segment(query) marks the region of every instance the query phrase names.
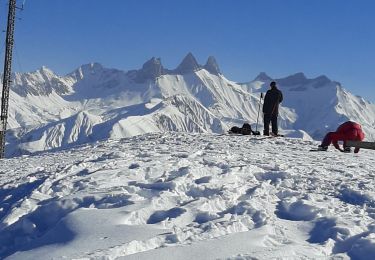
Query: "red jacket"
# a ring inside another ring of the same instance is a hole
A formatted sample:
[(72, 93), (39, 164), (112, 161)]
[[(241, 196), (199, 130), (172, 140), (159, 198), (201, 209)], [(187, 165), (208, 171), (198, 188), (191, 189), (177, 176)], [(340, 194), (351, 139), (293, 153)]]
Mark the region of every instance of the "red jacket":
[[(363, 140), (365, 136), (360, 125), (359, 124), (354, 122), (349, 121), (344, 123), (337, 128), (336, 132), (333, 132), (331, 136), (332, 144), (336, 147), (334, 148), (339, 149), (338, 141), (343, 141), (345, 146), (346, 141), (350, 140), (351, 141), (361, 141)], [(358, 153), (359, 149), (360, 148), (355, 148), (354, 153)]]

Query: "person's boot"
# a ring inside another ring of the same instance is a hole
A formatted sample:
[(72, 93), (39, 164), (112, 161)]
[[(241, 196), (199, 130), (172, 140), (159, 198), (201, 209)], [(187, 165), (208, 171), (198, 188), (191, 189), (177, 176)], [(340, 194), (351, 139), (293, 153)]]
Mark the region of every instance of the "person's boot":
[(323, 151), (327, 151), (328, 150), (328, 146), (324, 146), (320, 145), (318, 146), (318, 150)]

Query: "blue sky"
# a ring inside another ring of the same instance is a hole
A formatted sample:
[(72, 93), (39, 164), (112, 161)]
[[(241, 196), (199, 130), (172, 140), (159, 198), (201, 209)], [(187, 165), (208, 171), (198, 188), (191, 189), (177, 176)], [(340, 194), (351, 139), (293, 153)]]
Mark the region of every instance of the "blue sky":
[[(208, 56), (212, 55), (216, 57), (225, 76), (234, 81), (242, 82), (251, 80), (260, 72), (264, 71), (272, 77), (278, 78), (302, 71), (309, 77), (315, 77), (323, 74), (332, 79), (340, 82), (353, 93), (375, 102), (375, 28), (373, 20), (375, 1), (371, 0), (157, 0), (26, 0), (24, 11), (18, 13), (16, 28), (14, 67), (14, 71), (32, 71), (44, 65), (62, 75), (70, 72), (79, 66), (93, 61), (101, 63), (105, 66), (126, 70), (140, 68), (145, 61), (154, 56), (161, 58), (164, 66), (168, 68), (175, 68), (186, 54), (191, 51), (200, 63), (205, 63)], [(7, 6), (7, 0), (0, 0), (0, 28), (5, 29), (4, 18)]]

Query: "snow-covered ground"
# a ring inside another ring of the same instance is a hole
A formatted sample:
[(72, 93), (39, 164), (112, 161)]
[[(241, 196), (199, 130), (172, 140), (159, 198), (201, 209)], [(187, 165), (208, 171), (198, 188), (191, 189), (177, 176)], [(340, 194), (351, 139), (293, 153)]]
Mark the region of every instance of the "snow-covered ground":
[(108, 140), (57, 152), (0, 160), (0, 258), (15, 259), (238, 259), (375, 259), (375, 222), (374, 151), (361, 150), (359, 154), (344, 154), (332, 148), (327, 152), (308, 152), (319, 143), (295, 138), (266, 138), (259, 136), (233, 136), (212, 134), (158, 133), (117, 140)]

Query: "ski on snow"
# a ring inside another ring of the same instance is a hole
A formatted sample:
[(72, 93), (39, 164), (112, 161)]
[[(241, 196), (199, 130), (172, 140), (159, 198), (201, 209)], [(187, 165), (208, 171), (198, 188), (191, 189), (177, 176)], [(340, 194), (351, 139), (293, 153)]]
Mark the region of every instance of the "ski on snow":
[(313, 152), (328, 152), (326, 150), (322, 150), (314, 148), (315, 149), (311, 149), (308, 151)]
[(347, 146), (352, 147), (367, 149), (370, 149), (375, 150), (375, 142), (371, 142), (357, 141), (347, 141), (346, 144)]

